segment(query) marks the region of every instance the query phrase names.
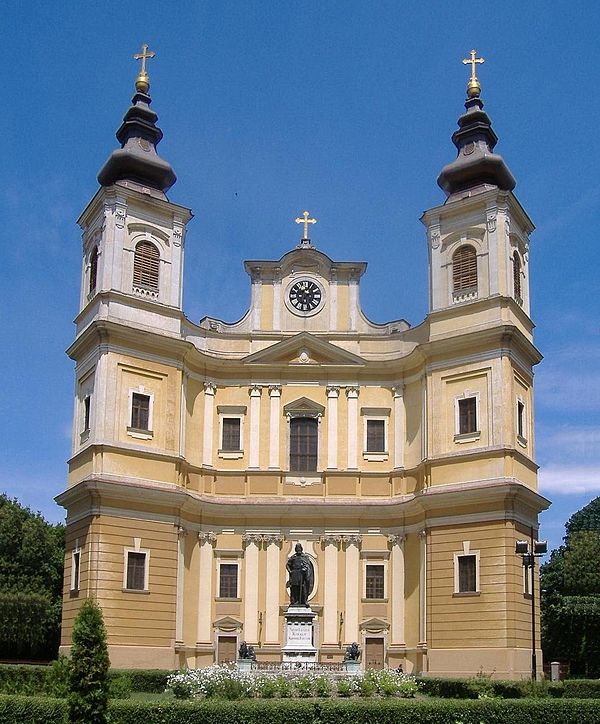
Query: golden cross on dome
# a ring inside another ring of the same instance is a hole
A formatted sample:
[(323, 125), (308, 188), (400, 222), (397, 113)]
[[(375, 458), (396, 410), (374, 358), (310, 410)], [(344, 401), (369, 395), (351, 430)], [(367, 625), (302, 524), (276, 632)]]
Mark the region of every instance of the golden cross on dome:
[(141, 67), (139, 75), (147, 75), (146, 66), (146, 59), (155, 57), (155, 51), (148, 51), (148, 44), (143, 44), (141, 53), (136, 53), (133, 59), (142, 61)]
[(309, 218), (309, 212), (304, 210), (303, 214), (303, 218), (296, 218), (295, 221), (298, 224), (304, 224), (304, 230), (303, 239), (309, 239), (308, 232), (308, 224), (314, 224), (318, 221), (314, 218)]
[(485, 58), (476, 58), (476, 50), (472, 49), (470, 54), (471, 58), (461, 60), (466, 65), (471, 64), (471, 81), (477, 81), (476, 70), (476, 64), (481, 64), (485, 62)]

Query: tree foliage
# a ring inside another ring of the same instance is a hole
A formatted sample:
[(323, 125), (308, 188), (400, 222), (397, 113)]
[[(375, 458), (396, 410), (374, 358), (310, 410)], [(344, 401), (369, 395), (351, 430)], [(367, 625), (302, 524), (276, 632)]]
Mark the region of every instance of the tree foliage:
[(552, 553), (550, 561), (541, 568), (542, 605), (542, 644), (546, 660), (571, 661), (571, 673), (597, 677), (600, 673), (600, 496), (574, 514), (567, 523), (564, 544)]
[(61, 613), (64, 558), (64, 525), (50, 525), (43, 517), (2, 494), (0, 498), (0, 648), (5, 658), (33, 658), (50, 659), (55, 657), (58, 649)]
[(85, 599), (74, 622), (72, 638), (70, 684), (70, 691), (68, 699), (69, 721), (73, 724), (105, 724), (107, 720), (109, 689), (108, 673), (110, 665), (106, 637), (106, 633), (101, 610), (97, 603), (91, 599)]

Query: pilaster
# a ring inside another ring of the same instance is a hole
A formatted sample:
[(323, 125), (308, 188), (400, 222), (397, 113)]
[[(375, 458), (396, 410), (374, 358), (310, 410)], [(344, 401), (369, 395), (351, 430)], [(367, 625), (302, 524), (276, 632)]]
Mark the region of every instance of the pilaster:
[(214, 409), (214, 400), (216, 389), (216, 385), (211, 382), (204, 382), (204, 410), (203, 443), (203, 453), (202, 462), (205, 467), (213, 467), (213, 431)]
[(340, 535), (325, 535), (320, 538), (324, 548), (324, 578), (323, 607), (323, 645), (338, 645), (338, 632), (337, 628), (338, 616), (338, 561), (340, 544), (342, 539)]
[(350, 386), (346, 388), (347, 406), (347, 468), (350, 470), (358, 470), (358, 406), (359, 388), (356, 386)]
[(214, 555), (214, 546), (217, 540), (216, 534), (211, 531), (197, 533), (200, 550), (199, 565), (197, 631), (197, 643), (208, 644), (212, 643), (212, 625), (211, 616), (212, 610)]
[(260, 465), (260, 405), (262, 390), (262, 385), (252, 385), (249, 390), (250, 400), (250, 439), (249, 462), (249, 468), (254, 469), (259, 469)]
[(329, 386), (326, 389), (327, 397), (328, 437), (327, 469), (337, 469), (338, 439), (338, 401), (340, 390), (339, 386)]
[(343, 541), (345, 549), (345, 643), (359, 642), (359, 612), (360, 590), (360, 553), (359, 548), (362, 539), (360, 535), (343, 536)]
[(281, 385), (271, 385), (268, 387), (270, 400), (270, 419), (269, 442), (269, 469), (280, 469), (280, 425), (281, 413), (280, 409), (281, 391)]

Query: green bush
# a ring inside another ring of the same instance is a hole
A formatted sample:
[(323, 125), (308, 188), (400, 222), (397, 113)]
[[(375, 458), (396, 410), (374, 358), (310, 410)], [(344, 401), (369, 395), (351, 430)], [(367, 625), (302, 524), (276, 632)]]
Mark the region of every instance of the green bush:
[(280, 698), (291, 698), (294, 692), (293, 686), (291, 682), (287, 677), (282, 675), (277, 678), (276, 681), (277, 693)]
[(174, 671), (170, 670), (150, 669), (125, 669), (121, 670), (114, 670), (110, 673), (117, 675), (128, 676), (131, 682), (131, 688), (134, 692), (157, 693), (161, 693), (165, 691), (167, 684), (167, 679)]
[(339, 679), (337, 682), (337, 693), (339, 697), (349, 697), (353, 694), (355, 689), (354, 682), (348, 679)]
[(46, 668), (44, 686), (43, 691), (48, 695), (55, 698), (65, 698), (68, 696), (70, 675), (70, 661), (66, 656), (61, 656)]
[(69, 694), (68, 699), (69, 721), (75, 724), (106, 724), (109, 692), (108, 682), (109, 660), (106, 639), (106, 634), (101, 609), (93, 599), (86, 599), (81, 606), (73, 625)]
[(294, 684), (297, 695), (301, 698), (307, 698), (312, 696), (314, 691), (314, 682), (312, 676), (302, 676), (295, 680)]
[[(438, 701), (426, 700), (410, 701), (398, 699), (285, 701), (277, 700), (243, 700), (234, 702), (212, 699), (190, 702), (169, 701), (153, 702), (134, 700), (112, 701), (109, 708), (111, 724), (250, 724), (344, 724), (454, 724), (458, 722), (465, 724), (537, 724), (597, 724), (600, 720), (600, 700), (549, 699)], [(0, 695), (0, 724), (66, 724), (67, 702), (49, 698)]]
[(449, 699), (477, 699), (479, 696), (479, 691), (475, 682), (471, 679), (435, 678), (424, 677), (417, 679), (422, 692), (430, 696), (439, 697)]
[(0, 724), (46, 724), (65, 724), (66, 720), (67, 706), (64, 700), (45, 697), (13, 696), (0, 694)]
[(600, 680), (592, 679), (568, 679), (562, 682), (563, 696), (566, 698), (593, 698), (595, 699), (600, 698)]
[(325, 698), (331, 696), (332, 690), (332, 686), (330, 680), (325, 676), (319, 676), (315, 681), (315, 692), (318, 697)]
[(37, 665), (0, 665), (0, 693), (7, 694), (14, 694), (33, 695), (44, 691), (48, 667)]
[(127, 674), (122, 674), (119, 672), (116, 676), (114, 672), (110, 672), (109, 679), (109, 699), (125, 699), (130, 698), (132, 690), (131, 679)]

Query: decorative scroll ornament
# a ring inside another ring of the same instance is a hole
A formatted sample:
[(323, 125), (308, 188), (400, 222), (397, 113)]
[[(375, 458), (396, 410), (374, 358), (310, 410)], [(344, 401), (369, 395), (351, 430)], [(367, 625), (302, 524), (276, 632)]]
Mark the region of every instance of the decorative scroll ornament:
[(211, 531), (199, 531), (198, 534), (198, 540), (202, 543), (206, 542), (212, 545), (216, 543), (217, 539), (217, 535)]
[(488, 210), (486, 216), (486, 223), (488, 233), (493, 233), (496, 229), (497, 212), (494, 208), (494, 210)]

